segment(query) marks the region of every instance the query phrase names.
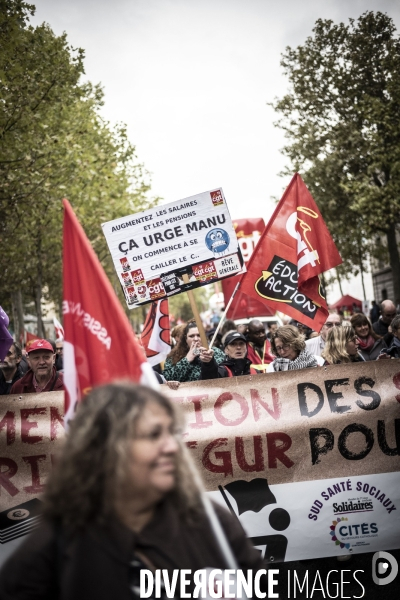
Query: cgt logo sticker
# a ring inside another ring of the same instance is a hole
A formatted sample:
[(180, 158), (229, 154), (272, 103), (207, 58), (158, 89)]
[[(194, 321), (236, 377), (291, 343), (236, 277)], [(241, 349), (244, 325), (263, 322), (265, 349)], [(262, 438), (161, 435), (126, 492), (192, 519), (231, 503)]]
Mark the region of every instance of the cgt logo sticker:
[(373, 555), (372, 564), (372, 578), (375, 584), (382, 586), (392, 583), (398, 574), (398, 564), (395, 558), (390, 553), (382, 551), (378, 551)]

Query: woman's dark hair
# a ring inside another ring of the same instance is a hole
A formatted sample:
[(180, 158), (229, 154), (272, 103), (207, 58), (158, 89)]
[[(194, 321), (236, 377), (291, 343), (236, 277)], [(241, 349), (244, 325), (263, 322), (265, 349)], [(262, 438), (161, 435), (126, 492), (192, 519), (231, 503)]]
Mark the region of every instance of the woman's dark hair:
[[(172, 401), (155, 390), (143, 386), (126, 383), (115, 383), (96, 388), (80, 403), (75, 417), (72, 421), (63, 449), (48, 482), (44, 499), (46, 516), (59, 521), (71, 532), (84, 528), (87, 523), (104, 522), (115, 516), (117, 499), (129, 479), (129, 471), (131, 442), (135, 437), (135, 425), (147, 404), (154, 402), (161, 406), (172, 419), (174, 429), (181, 425), (181, 417)], [(188, 515), (197, 510), (200, 504), (200, 496), (194, 468), (185, 445), (178, 437), (177, 472), (176, 485), (170, 495), (174, 497), (174, 503), (183, 516)]]
[(189, 347), (186, 341), (186, 338), (190, 328), (197, 328), (197, 325), (195, 321), (189, 321), (186, 325), (180, 338), (176, 345), (171, 351), (167, 357), (172, 363), (173, 365), (177, 364), (180, 360), (186, 356), (189, 351)]
[(357, 313), (351, 317), (350, 322), (353, 329), (366, 325), (368, 325), (369, 330), (368, 335), (372, 336), (374, 340), (382, 339), (382, 337), (376, 334), (376, 333), (373, 329), (371, 324), (368, 318), (362, 313)]
[(236, 330), (236, 325), (234, 321), (230, 319), (227, 319), (223, 324), (220, 330), (221, 336), (222, 337), (228, 332)]

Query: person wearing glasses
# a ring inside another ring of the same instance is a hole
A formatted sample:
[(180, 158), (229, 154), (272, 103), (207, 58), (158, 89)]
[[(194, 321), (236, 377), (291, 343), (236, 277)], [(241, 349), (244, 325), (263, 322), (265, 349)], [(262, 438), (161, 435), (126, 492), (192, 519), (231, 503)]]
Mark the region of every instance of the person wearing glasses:
[(270, 342), (272, 351), (277, 357), (269, 366), (268, 372), (278, 371), (295, 370), (313, 367), (317, 367), (318, 363), (316, 357), (311, 354), (306, 347), (303, 335), (299, 332), (298, 328), (291, 325), (278, 327)]
[(305, 342), (307, 350), (313, 355), (317, 356), (321, 356), (325, 345), (328, 333), (333, 327), (337, 327), (341, 325), (342, 320), (339, 314), (334, 313), (329, 315), (321, 329), (319, 336), (310, 339)]
[[(174, 569), (187, 569), (186, 574), (205, 568), (225, 569), (228, 565), (204, 505), (202, 484), (184, 441), (182, 432), (183, 420), (179, 406), (155, 390), (127, 383), (119, 383), (97, 387), (79, 404), (63, 448), (49, 479), (45, 493), (43, 521), (7, 561), (0, 572), (0, 599), (5, 600), (111, 600), (140, 600), (140, 570), (166, 569), (171, 583)], [(247, 537), (238, 520), (224, 508), (214, 504), (215, 517), (222, 527), (218, 537), (230, 547), (239, 569), (251, 569), (255, 577), (258, 569), (265, 568), (262, 556)], [(165, 588), (161, 588), (162, 594), (150, 596), (166, 599)], [(178, 578), (176, 598), (180, 598), (180, 583)], [(263, 593), (268, 582), (262, 578)]]
[(325, 360), (325, 365), (340, 364), (358, 362), (365, 362), (364, 358), (358, 349), (359, 342), (358, 341), (355, 330), (350, 326), (333, 327), (328, 333), (325, 347), (322, 355)]

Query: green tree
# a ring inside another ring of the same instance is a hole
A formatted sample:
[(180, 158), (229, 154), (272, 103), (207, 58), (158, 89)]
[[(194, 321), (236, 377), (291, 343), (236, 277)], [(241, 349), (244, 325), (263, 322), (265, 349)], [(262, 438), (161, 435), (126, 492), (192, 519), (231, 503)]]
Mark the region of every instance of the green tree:
[[(317, 20), (313, 33), (301, 47), (286, 49), (281, 63), (290, 83), (289, 93), (272, 104), (281, 117), (276, 125), (284, 129), (288, 142), (283, 151), (289, 157), (292, 168), (301, 172), (317, 202), (344, 259), (344, 272), (365, 271), (368, 250), (377, 253), (387, 252), (393, 272), (395, 299), (400, 297), (400, 260), (396, 237), (400, 216), (400, 43), (391, 17), (381, 13), (366, 12), (357, 21), (350, 19), (349, 24), (335, 24), (330, 20)], [(376, 239), (378, 233), (386, 239), (386, 247), (380, 246)]]
[(20, 305), (21, 289), (26, 301), (34, 300), (38, 317), (38, 333), (42, 335), (41, 312), (42, 295), (61, 304), (62, 197), (68, 197), (113, 283), (117, 293), (122, 296), (114, 272), (101, 228), (102, 222), (145, 209), (154, 204), (147, 196), (149, 186), (147, 173), (138, 162), (134, 146), (129, 142), (125, 126), (121, 124), (113, 128), (99, 116), (99, 109), (103, 102), (103, 92), (99, 86), (79, 83), (83, 71), (83, 51), (69, 47), (65, 35), (57, 37), (46, 24), (35, 28), (29, 26), (29, 17), (35, 8), (18, 0), (0, 0), (0, 235), (2, 250), (0, 257), (0, 283), (2, 294), (13, 298), (15, 305)]

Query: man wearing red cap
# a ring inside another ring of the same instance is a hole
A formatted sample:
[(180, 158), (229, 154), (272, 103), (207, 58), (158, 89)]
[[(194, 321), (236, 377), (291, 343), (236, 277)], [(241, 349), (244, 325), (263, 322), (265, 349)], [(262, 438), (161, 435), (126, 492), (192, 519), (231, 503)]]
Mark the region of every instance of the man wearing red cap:
[(52, 345), (46, 340), (42, 339), (38, 339), (31, 344), (28, 350), (28, 359), (30, 368), (26, 374), (11, 387), (10, 394), (40, 393), (43, 392), (64, 390), (63, 374), (56, 371), (55, 364), (55, 355)]

